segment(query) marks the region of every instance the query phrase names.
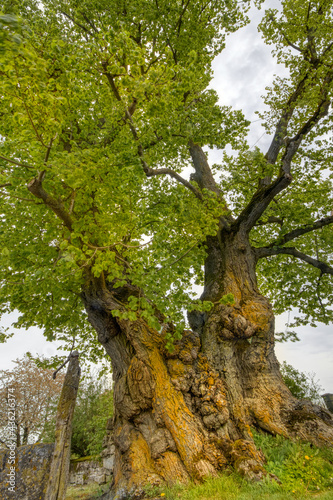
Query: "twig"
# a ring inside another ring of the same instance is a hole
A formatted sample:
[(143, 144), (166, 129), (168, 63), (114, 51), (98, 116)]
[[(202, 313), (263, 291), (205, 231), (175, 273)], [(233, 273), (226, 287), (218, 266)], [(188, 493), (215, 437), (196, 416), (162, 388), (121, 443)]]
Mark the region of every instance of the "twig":
[(31, 170), (35, 170), (34, 167), (31, 166), (17, 161), (15, 160), (10, 159), (3, 156), (0, 156), (0, 160), (1, 159), (10, 163), (14, 164), (18, 166), (22, 166), (23, 167)]

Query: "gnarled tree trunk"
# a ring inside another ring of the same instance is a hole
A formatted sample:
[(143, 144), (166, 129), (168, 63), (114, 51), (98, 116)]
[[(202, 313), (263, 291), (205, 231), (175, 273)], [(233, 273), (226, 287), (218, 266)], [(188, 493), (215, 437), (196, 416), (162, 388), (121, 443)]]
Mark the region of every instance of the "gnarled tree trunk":
[[(274, 352), (274, 317), (269, 302), (258, 292), (255, 273), (256, 253), (251, 247), (246, 233), (226, 231), (208, 240), (205, 289), (202, 298), (216, 304), (210, 313), (189, 314), (192, 331), (185, 331), (181, 341), (177, 341), (174, 352), (168, 353), (164, 347), (164, 335), (148, 327), (142, 319), (132, 322), (112, 317), (111, 311), (130, 295), (137, 295), (139, 291), (130, 285), (114, 289), (99, 279), (88, 279), (83, 295), (89, 318), (112, 361), (115, 384), (114, 393), (114, 440), (116, 455), (113, 487), (107, 498), (139, 498), (146, 483), (154, 484), (203, 479), (230, 464), (249, 478), (259, 479), (265, 475), (262, 453), (256, 449), (252, 439), (251, 426), (259, 427), (271, 433), (303, 438), (320, 445), (333, 442), (333, 420), (330, 413), (308, 402), (295, 400), (283, 382)], [(235, 305), (224, 305), (218, 301), (227, 293), (233, 293)]]

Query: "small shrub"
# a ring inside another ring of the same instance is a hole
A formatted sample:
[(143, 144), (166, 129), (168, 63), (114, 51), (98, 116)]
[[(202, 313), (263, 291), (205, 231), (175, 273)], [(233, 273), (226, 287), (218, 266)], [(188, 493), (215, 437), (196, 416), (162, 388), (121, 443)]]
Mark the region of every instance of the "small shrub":
[(323, 401), (320, 395), (323, 391), (323, 388), (320, 386), (319, 381), (315, 380), (315, 373), (307, 373), (301, 372), (285, 362), (283, 362), (281, 366), (281, 373), (285, 383), (291, 392), (296, 398), (301, 399), (307, 399), (316, 404), (323, 406)]

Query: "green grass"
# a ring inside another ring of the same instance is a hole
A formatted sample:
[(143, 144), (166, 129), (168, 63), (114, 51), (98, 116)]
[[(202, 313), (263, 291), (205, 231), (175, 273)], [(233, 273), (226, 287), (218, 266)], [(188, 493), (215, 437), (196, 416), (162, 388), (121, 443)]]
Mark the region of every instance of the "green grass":
[(230, 475), (222, 475), (217, 478), (213, 478), (209, 479), (200, 485), (178, 486), (167, 488), (151, 489), (147, 491), (147, 499), (155, 499), (159, 498), (167, 500), (263, 500), (300, 500), (304, 499), (317, 498), (321, 500), (333, 500), (333, 490), (310, 492), (288, 491), (283, 486), (275, 482), (269, 481), (259, 484), (250, 484), (232, 472)]
[(107, 491), (110, 485), (103, 485), (101, 486), (96, 483), (89, 483), (91, 484), (83, 485), (71, 486), (67, 488), (66, 495), (66, 500), (89, 500), (98, 499), (104, 493)]
[[(250, 483), (231, 470), (227, 471), (215, 478), (211, 478), (201, 484), (176, 485), (172, 487), (164, 487), (158, 488), (150, 487), (146, 488), (146, 499), (183, 500), (289, 500), (317, 499), (322, 500), (333, 500), (333, 448), (318, 449), (306, 443), (294, 442), (281, 437), (273, 437), (269, 435), (254, 432), (255, 445), (262, 450), (267, 460), (265, 467), (268, 473), (267, 477), (262, 483)], [(96, 498), (102, 494), (101, 489), (96, 485), (95, 490), (88, 493), (89, 484), (86, 488), (88, 495), (84, 496), (84, 487), (80, 490), (72, 488), (68, 491), (67, 500), (82, 499), (89, 500)], [(278, 478), (279, 482), (272, 479), (273, 475)]]

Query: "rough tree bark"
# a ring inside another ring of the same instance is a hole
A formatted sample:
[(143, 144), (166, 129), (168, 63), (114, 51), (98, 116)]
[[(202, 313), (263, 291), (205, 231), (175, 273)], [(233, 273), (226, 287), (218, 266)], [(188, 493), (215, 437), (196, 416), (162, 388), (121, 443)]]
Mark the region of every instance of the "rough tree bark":
[[(188, 143), (195, 171), (192, 179), (199, 190), (206, 189), (214, 193), (226, 210), (220, 221), (220, 228), (217, 235), (206, 239), (205, 284), (202, 299), (212, 301), (216, 306), (208, 313), (189, 313), (189, 321), (192, 331), (185, 331), (172, 354), (165, 350), (163, 337), (170, 325), (160, 334), (147, 326), (143, 319), (132, 322), (112, 317), (112, 310), (120, 308), (130, 295), (142, 296), (143, 292), (129, 283), (121, 288), (115, 288), (102, 277), (98, 279), (88, 276), (83, 291), (83, 298), (90, 322), (98, 333), (99, 340), (111, 358), (113, 367), (115, 408), (113, 427), (116, 456), (113, 486), (106, 499), (141, 498), (145, 483), (157, 484), (201, 479), (215, 474), (227, 464), (231, 464), (247, 478), (259, 480), (265, 475), (263, 454), (254, 445), (251, 427), (260, 428), (274, 435), (279, 434), (289, 438), (301, 438), (317, 445), (333, 444), (333, 418), (329, 412), (308, 402), (295, 399), (283, 382), (274, 350), (274, 316), (269, 301), (259, 293), (256, 277), (256, 263), (266, 252), (251, 247), (249, 233), (275, 196), (289, 185), (292, 179), (290, 172), (291, 161), (301, 141), (297, 138), (288, 143), (281, 164), (280, 175), (274, 180), (268, 177), (260, 181), (251, 201), (236, 220), (231, 216), (219, 188), (216, 184), (204, 153), (199, 145)], [(225, 305), (218, 300), (227, 294), (232, 294), (236, 302), (232, 305)], [(273, 163), (282, 145), (281, 141), (267, 157), (267, 161)]]
[[(331, 67), (321, 86), (317, 106), (310, 118), (306, 115), (298, 130), (291, 126), (293, 137), (288, 137), (288, 126), (303, 90), (301, 80), (282, 110), (271, 145), (264, 158), (268, 166), (278, 164), (274, 178), (268, 175), (258, 180), (258, 187), (252, 198), (235, 220), (231, 214), (199, 144), (189, 141), (188, 147), (195, 171), (189, 182), (169, 168), (153, 169), (146, 163), (143, 146), (138, 142), (138, 154), (145, 176), (168, 175), (188, 188), (200, 201), (204, 201), (204, 193), (211, 192), (224, 211), (219, 220), (219, 229), (216, 236), (210, 236), (204, 241), (207, 251), (205, 266), (205, 284), (202, 299), (215, 303), (210, 313), (191, 313), (188, 320), (193, 331), (185, 331), (181, 340), (176, 342), (174, 353), (166, 352), (164, 337), (168, 330), (172, 333), (174, 326), (168, 323), (160, 334), (148, 326), (142, 318), (132, 321), (117, 318), (111, 313), (122, 309), (131, 295), (143, 297), (145, 293), (129, 282), (121, 287), (114, 287), (103, 274), (98, 278), (93, 276), (86, 265), (86, 280), (82, 290), (82, 296), (89, 319), (112, 362), (114, 379), (114, 442), (116, 449), (114, 480), (108, 499), (140, 498), (147, 483), (156, 484), (202, 479), (231, 464), (248, 478), (260, 479), (266, 474), (263, 465), (264, 458), (253, 442), (251, 426), (291, 438), (302, 438), (319, 445), (333, 444), (333, 417), (329, 412), (306, 401), (295, 400), (283, 382), (274, 352), (274, 316), (270, 304), (259, 292), (256, 279), (256, 266), (258, 259), (283, 253), (302, 260), (326, 273), (333, 274), (331, 267), (284, 244), (305, 233), (332, 223), (332, 218), (328, 217), (285, 234), (281, 241), (267, 243), (268, 247), (252, 248), (249, 234), (272, 201), (292, 183), (292, 162), (304, 137), (327, 115), (330, 103), (329, 92), (333, 74)], [(72, 218), (61, 202), (47, 193), (43, 187), (44, 171), (28, 184), (29, 191), (57, 215), (69, 231), (73, 229)], [(140, 141), (131, 114), (127, 109), (125, 121), (129, 126), (135, 141)], [(219, 299), (231, 293), (235, 300), (233, 305), (224, 305)], [(161, 314), (159, 323), (165, 323)]]
[(79, 354), (75, 351), (70, 354), (68, 367), (60, 397), (57, 410), (55, 438), (55, 447), (51, 464), (49, 479), (45, 495), (45, 500), (64, 500), (65, 498), (69, 475), (72, 426), (72, 421), (76, 400), (80, 377)]
[(284, 384), (279, 371), (279, 365), (274, 353), (274, 318), (270, 304), (258, 291), (255, 272), (257, 257), (255, 250), (251, 248), (247, 232), (232, 225), (207, 241), (206, 281), (203, 299), (215, 302), (228, 292), (235, 296), (234, 306), (218, 304), (208, 313), (189, 316), (193, 331), (186, 331), (172, 354), (164, 349), (163, 335), (148, 327), (143, 320), (131, 322), (114, 318), (110, 312), (130, 295), (138, 295), (139, 291), (130, 285), (113, 289), (101, 279), (88, 278), (83, 295), (90, 322), (98, 333), (98, 338), (111, 358), (113, 367), (115, 409), (113, 427), (116, 456), (113, 487), (106, 499), (140, 498), (146, 483), (160, 484), (164, 481), (171, 483), (177, 481), (200, 480), (221, 470), (227, 464), (231, 464), (248, 478), (259, 479), (266, 475), (263, 466), (264, 457), (253, 443), (251, 427), (258, 427), (273, 434), (302, 438), (319, 445), (333, 444), (333, 419), (330, 413), (308, 402), (296, 400)]

